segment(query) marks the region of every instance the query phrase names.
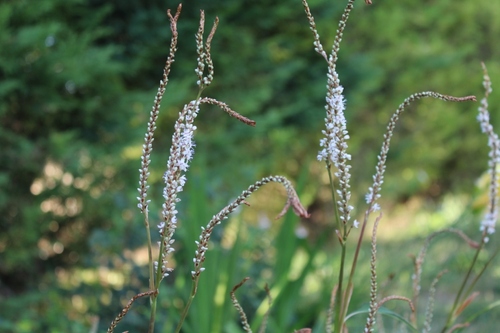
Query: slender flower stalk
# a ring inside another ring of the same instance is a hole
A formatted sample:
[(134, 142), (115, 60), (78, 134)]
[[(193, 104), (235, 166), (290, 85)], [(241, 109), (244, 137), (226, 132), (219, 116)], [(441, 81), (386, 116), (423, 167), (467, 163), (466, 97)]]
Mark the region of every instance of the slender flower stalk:
[(143, 153), (141, 157), (141, 163), (139, 187), (138, 189), (140, 196), (137, 198), (139, 202), (138, 207), (143, 214), (147, 211), (150, 200), (147, 200), (147, 192), (150, 186), (146, 184), (150, 174), (149, 172), (150, 158), (153, 149), (152, 144), (154, 140), (154, 133), (156, 129), (156, 123), (159, 113), (162, 99), (169, 81), (169, 77), (171, 66), (174, 61), (178, 38), (177, 25), (177, 21), (179, 17), (182, 6), (180, 4), (174, 17), (172, 16), (170, 10), (168, 10), (168, 14), (171, 24), (172, 37), (170, 47), (170, 52), (167, 58), (158, 90), (154, 100), (153, 106), (151, 111), (143, 146)]
[(488, 242), (489, 239), (487, 235), (492, 235), (495, 231), (495, 226), (498, 219), (498, 179), (497, 164), (500, 163), (500, 141), (498, 135), (495, 133), (491, 124), (488, 109), (488, 98), (490, 93), (492, 92), (491, 83), (485, 64), (482, 62), (483, 74), (484, 72), (483, 84), (485, 91), (485, 95), (481, 101), (477, 118), (481, 128), (482, 132), (488, 136), (488, 145), (490, 148), (488, 165), (489, 167), (490, 178), (489, 195), (488, 210), (481, 222), (480, 229), (483, 233), (484, 243)]
[(107, 331), (107, 333), (113, 333), (118, 323), (121, 321), (131, 308), (133, 303), (134, 302), (138, 299), (145, 296), (150, 296), (156, 293), (158, 291), (153, 290), (146, 292), (137, 294), (131, 299), (129, 301), (126, 306), (125, 306), (117, 317), (111, 322), (110, 326)]
[(249, 277), (246, 277), (239, 283), (233, 287), (230, 293), (231, 300), (233, 305), (237, 310), (240, 316), (242, 327), (243, 325), (243, 330), (248, 333), (252, 333), (247, 317), (243, 309), (239, 303), (237, 299), (235, 294), (236, 290), (240, 288), (248, 279), (249, 281)]
[(402, 300), (408, 303), (413, 314), (415, 312), (415, 308), (411, 300), (406, 297), (395, 295), (388, 296), (377, 302), (377, 292), (378, 287), (377, 282), (376, 263), (377, 257), (377, 229), (382, 216), (381, 212), (376, 219), (374, 223), (372, 236), (371, 241), (371, 249), (370, 272), (370, 299), (369, 310), (366, 324), (363, 333), (370, 333), (374, 331), (376, 320), (376, 316), (381, 306), (386, 302), (392, 300)]
[(212, 98), (205, 97), (201, 98), (200, 103), (205, 103), (218, 106), (229, 115), (234, 118), (246, 124), (251, 126), (255, 126), (256, 122), (246, 117), (245, 117), (231, 109), (226, 103), (217, 100)]
[(474, 101), (476, 100), (475, 96), (457, 97), (439, 94), (439, 93), (429, 91), (414, 94), (407, 98), (403, 102), (392, 116), (387, 127), (380, 154), (378, 156), (378, 162), (376, 166), (376, 171), (373, 177), (373, 184), (369, 189), (365, 197), (368, 207), (365, 212), (363, 221), (359, 235), (349, 277), (349, 284), (351, 284), (353, 280), (364, 234), (368, 221), (371, 212), (378, 211), (380, 207), (377, 202), (381, 195), (380, 194), (381, 187), (383, 183), (386, 166), (387, 155), (389, 151), (390, 143), (397, 121), (405, 109), (413, 102), (422, 98), (430, 97), (447, 101), (461, 102), (464, 101)]
[[(150, 202), (147, 198), (147, 193), (149, 188), (148, 179), (150, 174), (149, 167), (151, 161), (150, 157), (153, 149), (154, 134), (162, 100), (164, 94), (168, 83), (171, 67), (175, 59), (175, 53), (177, 50), (177, 44), (178, 38), (177, 23), (181, 12), (182, 6), (180, 3), (173, 17), (169, 9), (167, 12), (170, 22), (170, 27), (172, 34), (168, 56), (163, 71), (163, 75), (156, 95), (154, 101), (146, 131), (141, 159), (141, 167), (139, 170), (139, 186), (138, 207), (144, 215), (144, 223), (146, 230), (148, 252), (149, 274), (149, 283), (151, 307), (151, 314), (148, 331), (153, 333), (156, 309), (157, 285), (158, 279), (155, 280), (154, 266), (152, 252), (152, 244), (149, 217), (149, 211), (148, 206)], [(124, 308), (123, 316), (115, 318), (114, 326), (128, 312)], [(113, 322), (110, 328), (113, 331)]]
[(370, 272), (370, 295), (369, 314), (367, 318), (367, 323), (366, 323), (364, 333), (373, 332), (376, 320), (377, 302), (377, 282), (376, 263), (376, 259), (377, 247), (376, 249), (377, 240), (376, 236), (378, 225), (382, 216), (381, 212), (374, 223), (372, 236), (371, 243), (371, 249)]
[(431, 325), (433, 317), (434, 309), (435, 294), (436, 290), (436, 286), (442, 276), (443, 275), (448, 271), (446, 270), (442, 270), (436, 277), (433, 281), (430, 288), (429, 293), (428, 303), (426, 308), (425, 317), (424, 327), (423, 328), (422, 333), (429, 333), (431, 330)]
[(248, 187), (248, 189), (244, 191), (232, 202), (221, 210), (218, 214), (214, 215), (207, 225), (206, 227), (201, 227), (202, 232), (199, 237), (199, 241), (196, 241), (197, 249), (193, 260), (194, 264), (194, 269), (191, 273), (194, 280), (196, 280), (204, 270), (203, 263), (205, 260), (205, 255), (208, 248), (208, 242), (215, 227), (220, 224), (223, 220), (227, 219), (229, 214), (233, 212), (237, 207), (246, 202), (245, 200), (254, 192), (264, 185), (270, 182), (275, 182), (284, 186), (287, 193), (287, 201), (283, 209), (276, 218), (281, 218), (291, 206), (296, 215), (302, 217), (306, 218), (310, 216), (307, 211), (301, 203), (293, 186), (288, 179), (282, 176), (268, 176), (270, 177), (265, 177)]
[(457, 97), (450, 96), (430, 91), (413, 94), (405, 99), (400, 105), (389, 121), (382, 145), (381, 151), (378, 157), (378, 161), (373, 179), (373, 183), (365, 197), (368, 207), (365, 212), (352, 265), (350, 276), (350, 282), (354, 275), (361, 245), (365, 229), (368, 222), (369, 214), (380, 209), (380, 207), (377, 201), (381, 197), (380, 192), (384, 179), (384, 175), (386, 168), (386, 162), (391, 140), (395, 127), (400, 116), (407, 107), (413, 102), (423, 98), (430, 97), (446, 101), (460, 102), (467, 101), (474, 101), (476, 100), (475, 96)]
[(269, 176), (261, 179), (250, 186), (244, 191), (233, 201), (213, 217), (205, 227), (201, 227), (201, 233), (198, 241), (195, 241), (197, 247), (193, 260), (194, 268), (191, 272), (193, 282), (190, 296), (182, 312), (180, 321), (177, 326), (176, 332), (180, 332), (181, 327), (196, 294), (201, 273), (205, 270), (203, 264), (206, 258), (206, 253), (208, 249), (208, 243), (215, 227), (227, 219), (229, 214), (235, 211), (240, 205), (245, 204), (248, 197), (264, 185), (270, 182), (274, 182), (282, 184), (285, 188), (287, 193), (287, 201), (283, 209), (280, 213), (277, 218), (282, 217), (291, 206), (295, 214), (301, 217), (308, 218), (310, 215), (301, 203), (293, 186), (288, 179), (282, 176)]
[[(335, 329), (342, 331), (344, 319), (348, 304), (348, 292), (343, 290), (344, 269), (346, 254), (346, 241), (351, 227), (349, 224), (351, 212), (353, 208), (349, 203), (351, 195), (350, 188), (350, 166), (351, 155), (347, 153), (349, 135), (346, 127), (345, 110), (345, 100), (336, 67), (340, 45), (348, 18), (354, 4), (354, 0), (349, 0), (345, 8), (338, 26), (331, 52), (328, 57), (320, 41), (315, 22), (307, 2), (302, 0), (304, 8), (313, 35), (315, 51), (321, 55), (327, 62), (328, 69), (327, 76), (327, 81), (325, 130), (322, 131), (324, 137), (320, 142), (321, 149), (318, 154), (318, 161), (325, 161), (329, 176), (332, 193), (332, 200), (334, 201), (338, 228), (336, 232), (341, 246), (341, 259), (336, 296)], [(338, 181), (339, 189), (335, 191), (331, 169), (332, 163), (336, 170), (334, 174)], [(352, 285), (348, 285), (348, 289), (352, 289)], [(338, 201), (336, 195), (340, 196)]]
[(146, 230), (148, 248), (149, 266), (149, 289), (154, 290), (154, 277), (152, 253), (152, 245), (149, 220), (149, 215), (148, 206), (150, 202), (147, 198), (147, 192), (149, 188), (147, 182), (150, 174), (149, 167), (151, 161), (150, 157), (153, 149), (154, 133), (156, 129), (156, 123), (159, 114), (161, 102), (167, 86), (172, 63), (174, 62), (178, 39), (177, 22), (182, 8), (179, 4), (176, 13), (173, 17), (169, 9), (167, 12), (170, 20), (170, 27), (172, 34), (170, 45), (170, 51), (163, 70), (163, 75), (157, 93), (155, 97), (148, 124), (144, 140), (143, 149), (141, 160), (139, 187), (138, 207), (144, 215), (144, 222)]
[(386, 166), (387, 155), (389, 151), (390, 143), (392, 137), (398, 120), (400, 116), (403, 112), (411, 103), (420, 99), (429, 97), (439, 99), (445, 101), (461, 102), (466, 101), (476, 101), (476, 96), (455, 97), (429, 91), (414, 94), (405, 99), (392, 116), (387, 127), (386, 133), (384, 135), (384, 140), (382, 144), (381, 152), (378, 156), (378, 162), (376, 166), (376, 171), (373, 177), (373, 184), (369, 189), (365, 197), (366, 202), (368, 205), (367, 213), (381, 209), (376, 201), (380, 198), (380, 190), (383, 183)]

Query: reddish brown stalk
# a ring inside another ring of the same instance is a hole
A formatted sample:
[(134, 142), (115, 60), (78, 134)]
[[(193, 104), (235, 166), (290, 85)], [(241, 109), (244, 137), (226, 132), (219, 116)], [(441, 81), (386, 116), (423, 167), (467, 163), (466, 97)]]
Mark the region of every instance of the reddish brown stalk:
[(205, 97), (200, 99), (200, 103), (205, 103), (215, 105), (220, 107), (220, 108), (231, 116), (244, 123), (251, 126), (255, 126), (256, 122), (244, 116), (233, 110), (225, 103), (212, 98)]
[(107, 333), (112, 333), (117, 325), (129, 311), (134, 301), (135, 301), (139, 298), (146, 296), (155, 295), (157, 294), (157, 290), (151, 290), (151, 291), (140, 293), (134, 296), (127, 304), (116, 318), (111, 322), (110, 326), (107, 331)]

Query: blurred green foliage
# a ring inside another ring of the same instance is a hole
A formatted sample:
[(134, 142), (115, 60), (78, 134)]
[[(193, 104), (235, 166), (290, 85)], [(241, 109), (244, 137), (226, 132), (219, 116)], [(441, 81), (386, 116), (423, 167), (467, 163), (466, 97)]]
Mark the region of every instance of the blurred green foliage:
[[(147, 285), (145, 267), (130, 259), (146, 242), (135, 200), (141, 141), (168, 48), (170, 33), (165, 11), (178, 5), (172, 1), (6, 0), (0, 4), (0, 330), (7, 332), (87, 332), (97, 314), (101, 330), (118, 312), (122, 304)], [(318, 193), (321, 186), (314, 162), (323, 126), (326, 64), (313, 51), (311, 35), (300, 1), (212, 0), (185, 1), (179, 24), (179, 48), (159, 120), (152, 165), (152, 180), (161, 180), (173, 125), (180, 107), (194, 97), (196, 57), (194, 39), (201, 9), (205, 9), (208, 22), (218, 15), (221, 21), (212, 46), (216, 79), (206, 94), (228, 103), (233, 109), (257, 121), (257, 128), (247, 128), (213, 108), (204, 107), (197, 122), (197, 150), (181, 210), (186, 224), (179, 232), (176, 273), (163, 290), (165, 311), (159, 315), (164, 327), (175, 324), (177, 313), (189, 290), (190, 261), (199, 228), (229, 200), (260, 176), (280, 173), (298, 181), (307, 200), (318, 212), (327, 209)], [(500, 5), (495, 1), (407, 1), (376, 2), (368, 7), (359, 0), (349, 20), (337, 67), (347, 96), (347, 115), (353, 166), (353, 192), (361, 198), (369, 182), (387, 120), (404, 98), (416, 91), (435, 90), (449, 95), (482, 95), (480, 61), (486, 61), (494, 87), (500, 87), (500, 48), (497, 39), (500, 34)], [(236, 228), (239, 241), (231, 248), (217, 247), (208, 255), (204, 284), (186, 326), (186, 331), (237, 332), (228, 299), (219, 302), (214, 313), (205, 311), (219, 290), (226, 290), (243, 278), (243, 272), (257, 279), (252, 291), (239, 291), (251, 317), (264, 300), (261, 281), (288, 292), (278, 297), (270, 325), (274, 331), (323, 322), (331, 283), (323, 265), (332, 260), (314, 244), (294, 237), (295, 220), (288, 218), (269, 231), (260, 230), (254, 220), (238, 216), (236, 221), (248, 226)], [(426, 99), (411, 107), (402, 117), (391, 147), (384, 197), (401, 202), (415, 195), (438, 200), (449, 190), (471, 192), (472, 184), (486, 168), (487, 144), (474, 120), (477, 104), (455, 104)], [(326, 49), (331, 45), (344, 2), (309, 1)], [(127, 316), (124, 325), (132, 331), (143, 329), (148, 310), (145, 300)], [(319, 273), (318, 289), (308, 299), (298, 295), (309, 271)], [(498, 113), (500, 94), (493, 93), (489, 101), (493, 124), (500, 128)], [(305, 264), (294, 271), (297, 279), (288, 280), (292, 256), (303, 255)], [(152, 187), (152, 196), (160, 199), (160, 185)], [(222, 230), (213, 237), (216, 244), (226, 235)], [(153, 219), (161, 203), (153, 202)], [(262, 319), (262, 312), (255, 314), (255, 323)], [(279, 191), (263, 192), (279, 197)]]

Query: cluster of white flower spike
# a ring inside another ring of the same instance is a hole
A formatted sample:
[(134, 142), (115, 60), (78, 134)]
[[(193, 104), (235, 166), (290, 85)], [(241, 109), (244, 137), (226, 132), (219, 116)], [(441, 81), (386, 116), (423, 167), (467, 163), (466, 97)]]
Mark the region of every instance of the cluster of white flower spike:
[(184, 106), (183, 110), (179, 113), (179, 117), (174, 126), (174, 133), (172, 137), (172, 144), (170, 150), (170, 155), (167, 164), (167, 170), (163, 177), (165, 185), (163, 192), (164, 201), (162, 209), (162, 213), (163, 221), (157, 224), (164, 243), (160, 245), (162, 260), (161, 270), (164, 277), (168, 275), (168, 269), (167, 264), (169, 254), (174, 251), (173, 244), (174, 242), (173, 235), (177, 226), (177, 214), (176, 205), (180, 200), (177, 195), (182, 192), (186, 181), (186, 177), (184, 173), (188, 170), (189, 163), (193, 157), (194, 151), (194, 143), (193, 138), (196, 127), (193, 123), (199, 112), (199, 100), (195, 100)]
[[(348, 204), (351, 195), (349, 182), (351, 177), (350, 172), (351, 165), (348, 163), (351, 159), (351, 155), (347, 153), (349, 134), (346, 127), (346, 121), (344, 113), (345, 109), (345, 99), (343, 95), (343, 88), (339, 83), (338, 75), (335, 71), (334, 65), (329, 61), (327, 91), (325, 110), (326, 109), (325, 128), (322, 132), (324, 136), (320, 141), (320, 147), (323, 147), (319, 152), (317, 157), (319, 161), (327, 161), (327, 164), (332, 163), (336, 169), (335, 175), (339, 182), (339, 188), (337, 192), (339, 196), (338, 207), (340, 213), (340, 218), (343, 224), (347, 224), (353, 207)], [(331, 62), (333, 57), (329, 57)]]
[(353, 7), (354, 0), (350, 0), (347, 5), (340, 21), (330, 55), (328, 57), (320, 41), (316, 26), (307, 1), (302, 0), (314, 39), (314, 49), (318, 53), (326, 60), (328, 65), (327, 82), (325, 130), (321, 131), (325, 137), (320, 140), (320, 145), (321, 149), (317, 155), (318, 161), (325, 161), (328, 168), (332, 163), (336, 169), (335, 176), (339, 182), (339, 188), (336, 193), (339, 195), (338, 206), (340, 220), (343, 225), (347, 225), (350, 219), (350, 215), (353, 209), (349, 202), (351, 195), (349, 182), (351, 177), (350, 172), (351, 166), (349, 162), (351, 159), (351, 155), (347, 153), (347, 142), (349, 135), (346, 126), (346, 121), (344, 113), (345, 109), (345, 99), (343, 95), (343, 88), (340, 84), (338, 73), (336, 71), (336, 64), (343, 33), (349, 14)]
[[(343, 139), (348, 139), (348, 134), (346, 128), (346, 122), (344, 114), (345, 106), (345, 101), (342, 94), (343, 90), (343, 86), (339, 86), (336, 88), (332, 89), (331, 96), (326, 96), (326, 106), (327, 116), (325, 119), (325, 123), (326, 129), (321, 132), (326, 136), (320, 140), (320, 146), (323, 147), (318, 154), (318, 160), (323, 161), (330, 160), (336, 167), (338, 164), (342, 153), (345, 159), (350, 159), (349, 155), (344, 152), (347, 145)], [(340, 148), (345, 148), (342, 150), (338, 149)]]
[[(497, 166), (500, 162), (500, 141), (498, 136), (494, 131), (493, 127), (490, 122), (490, 116), (488, 110), (488, 95), (492, 92), (491, 81), (487, 73), (485, 65), (483, 65), (484, 76), (483, 85), (485, 89), (485, 95), (480, 104), (478, 111), (477, 119), (480, 124), (482, 132), (488, 135), (488, 146), (490, 147), (489, 158), (490, 187), (489, 194), (489, 201), (488, 210), (480, 224), (480, 230), (488, 234), (494, 234), (496, 222), (498, 218), (498, 209), (497, 205), (498, 201), (498, 179)], [(488, 242), (488, 237), (485, 236), (484, 241)]]

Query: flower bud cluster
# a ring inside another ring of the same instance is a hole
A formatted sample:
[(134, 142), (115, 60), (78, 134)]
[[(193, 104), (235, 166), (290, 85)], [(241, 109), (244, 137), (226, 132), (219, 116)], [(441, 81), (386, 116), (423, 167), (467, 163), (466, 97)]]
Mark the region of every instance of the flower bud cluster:
[[(203, 38), (205, 19), (204, 11), (202, 10), (200, 13), (200, 22), (198, 31), (196, 35), (197, 55), (198, 53), (197, 63), (197, 67), (195, 68), (195, 72), (198, 78), (197, 85), (202, 88), (209, 86), (213, 80), (214, 70), (213, 62), (210, 54), (211, 42), (215, 33), (219, 21), (217, 17), (215, 20), (206, 42), (204, 46), (203, 42), (204, 42)], [(205, 65), (208, 72), (206, 76), (204, 75), (205, 69)]]

